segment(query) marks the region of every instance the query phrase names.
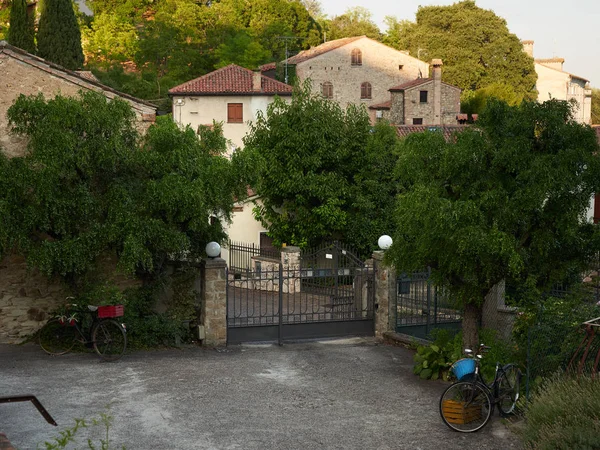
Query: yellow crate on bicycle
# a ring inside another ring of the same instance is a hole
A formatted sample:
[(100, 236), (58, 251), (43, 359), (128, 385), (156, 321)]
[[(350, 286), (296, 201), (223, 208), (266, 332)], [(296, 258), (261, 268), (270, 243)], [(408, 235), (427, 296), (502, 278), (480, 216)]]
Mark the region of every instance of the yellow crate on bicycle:
[(442, 406), (443, 414), (447, 421), (456, 424), (465, 424), (481, 419), (481, 405), (475, 405), (465, 406), (466, 403), (453, 400), (443, 400)]

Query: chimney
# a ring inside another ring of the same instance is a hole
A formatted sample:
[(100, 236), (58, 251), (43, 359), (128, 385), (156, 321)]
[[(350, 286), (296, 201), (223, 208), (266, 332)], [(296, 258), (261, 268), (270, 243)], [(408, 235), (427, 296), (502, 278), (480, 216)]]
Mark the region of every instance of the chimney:
[(441, 59), (434, 59), (431, 61), (432, 69), (432, 76), (434, 84), (433, 101), (433, 125), (441, 125), (442, 121), (441, 112), (442, 91), (441, 86), (441, 68), (443, 64)]
[(253, 91), (258, 92), (262, 90), (262, 76), (260, 70), (258, 71), (254, 71), (253, 74), (253, 85), (252, 87)]
[(520, 42), (522, 43), (524, 52), (528, 55), (533, 58), (533, 51), (534, 41), (532, 40), (524, 40)]

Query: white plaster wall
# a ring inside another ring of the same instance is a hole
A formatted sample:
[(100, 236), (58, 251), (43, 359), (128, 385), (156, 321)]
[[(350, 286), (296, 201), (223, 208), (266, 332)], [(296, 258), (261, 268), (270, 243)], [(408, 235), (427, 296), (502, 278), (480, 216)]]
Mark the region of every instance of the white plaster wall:
[[(341, 47), (297, 64), (296, 73), (301, 81), (311, 78), (314, 92), (321, 92), (321, 84), (330, 81), (333, 85), (333, 99), (344, 108), (350, 103), (363, 104), (367, 107), (371, 105), (384, 102), (390, 99), (389, 89), (393, 87), (418, 78), (420, 70), (423, 77), (429, 77), (429, 64), (419, 60), (404, 53), (367, 38), (363, 38)], [(362, 82), (370, 82), (372, 86), (372, 99), (360, 99), (361, 91), (360, 87)], [(351, 53), (354, 48), (360, 49), (362, 53), (362, 66), (351, 66)], [(400, 71), (399, 65), (404, 66)]]
[[(267, 106), (274, 100), (275, 96), (267, 95), (242, 95), (238, 96), (173, 96), (173, 120), (183, 126), (190, 125), (196, 132), (199, 125), (212, 125), (214, 121), (223, 123), (223, 135), (236, 147), (243, 147), (243, 138), (250, 130), (249, 123), (256, 121), (258, 111), (266, 112)], [(243, 103), (243, 123), (227, 123), (227, 107), (227, 103)], [(183, 107), (177, 104), (180, 99), (184, 101)], [(281, 98), (289, 99), (289, 96)]]
[[(254, 219), (253, 212), (254, 204), (252, 200), (248, 200), (244, 202), (237, 204), (238, 207), (243, 207), (243, 211), (235, 211), (232, 216), (232, 220), (231, 224), (226, 225), (226, 231), (230, 240), (235, 242), (252, 243), (256, 245), (260, 245), (260, 233), (268, 230), (263, 227), (261, 223)], [(220, 256), (229, 263), (229, 251), (224, 247)], [(256, 200), (260, 205), (260, 199)]]
[(538, 78), (536, 85), (536, 88), (538, 92), (538, 101), (543, 102), (550, 99), (567, 100), (567, 86), (570, 76), (566, 73), (550, 68), (538, 63), (535, 63), (535, 68)]

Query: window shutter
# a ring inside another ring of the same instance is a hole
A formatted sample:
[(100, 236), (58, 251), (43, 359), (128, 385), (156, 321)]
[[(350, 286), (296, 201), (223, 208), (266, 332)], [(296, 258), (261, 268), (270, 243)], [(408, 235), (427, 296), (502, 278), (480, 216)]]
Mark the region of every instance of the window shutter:
[(243, 104), (239, 103), (228, 103), (227, 106), (228, 122), (237, 123), (243, 123)]

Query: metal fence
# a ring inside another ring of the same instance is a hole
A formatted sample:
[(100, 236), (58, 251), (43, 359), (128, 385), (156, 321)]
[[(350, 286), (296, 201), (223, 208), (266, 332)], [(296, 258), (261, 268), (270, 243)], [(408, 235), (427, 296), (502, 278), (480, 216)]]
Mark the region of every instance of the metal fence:
[(429, 338), (432, 330), (441, 328), (458, 331), (461, 326), (462, 317), (460, 309), (456, 307), (444, 291), (433, 284), (431, 280), (431, 269), (426, 271), (409, 273), (402, 273), (397, 276), (396, 309), (396, 331), (402, 333), (425, 339)]
[(252, 257), (259, 256), (280, 260), (281, 256), (280, 250), (272, 248), (261, 248), (260, 246), (253, 243), (244, 243), (229, 241), (228, 245), (229, 255), (229, 263), (228, 265), (230, 273), (247, 273), (252, 271)]

